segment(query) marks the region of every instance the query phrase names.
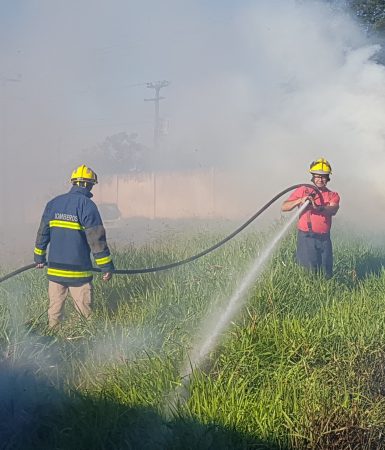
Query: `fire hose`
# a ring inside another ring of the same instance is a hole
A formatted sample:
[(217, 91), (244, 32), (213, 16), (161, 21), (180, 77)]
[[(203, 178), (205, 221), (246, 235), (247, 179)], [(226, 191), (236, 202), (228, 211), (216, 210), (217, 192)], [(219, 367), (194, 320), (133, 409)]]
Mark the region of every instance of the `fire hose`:
[[(319, 189), (314, 185), (303, 183), (305, 184), (297, 184), (289, 187), (280, 192), (276, 195), (244, 223), (234, 231), (223, 239), (212, 246), (204, 250), (199, 253), (185, 259), (164, 265), (155, 267), (132, 269), (116, 269), (111, 273), (123, 275), (131, 275), (163, 271), (183, 265), (198, 259), (215, 250), (223, 245), (233, 238), (243, 230), (275, 202), (284, 195), (292, 190), (302, 186), (309, 187), (318, 193), (322, 206), (324, 203), (323, 198)], [(0, 283), (17, 275), (28, 270), (36, 267), (36, 262), (22, 267), (12, 272), (0, 277)], [(89, 271), (98, 272), (102, 272), (101, 268), (93, 268)]]

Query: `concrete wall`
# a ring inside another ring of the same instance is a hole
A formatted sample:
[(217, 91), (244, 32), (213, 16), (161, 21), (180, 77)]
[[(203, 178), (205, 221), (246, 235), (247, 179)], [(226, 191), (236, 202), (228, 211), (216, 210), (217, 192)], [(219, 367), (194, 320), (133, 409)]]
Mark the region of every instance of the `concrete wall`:
[[(116, 175), (107, 177), (101, 176), (100, 183), (93, 188), (94, 200), (99, 207), (105, 204), (114, 204), (119, 208), (122, 218), (131, 218), (136, 217), (154, 219), (182, 219), (186, 218), (209, 219), (215, 218), (234, 219), (242, 219), (254, 212), (259, 208), (276, 193), (277, 189), (273, 184), (256, 177), (248, 177), (244, 174), (207, 169), (203, 170)], [(18, 215), (14, 214), (9, 216), (10, 223), (5, 223), (4, 217), (0, 217), (0, 227), (9, 227), (17, 225), (32, 224), (37, 224), (40, 220), (43, 209), (46, 203), (54, 197), (68, 191), (71, 187), (68, 182), (48, 185), (43, 180), (40, 187), (30, 195), (26, 193), (17, 201)]]
[(117, 175), (101, 180), (100, 184), (96, 185), (93, 191), (96, 203), (100, 205), (108, 203), (117, 204), (123, 218), (137, 217), (178, 219), (183, 218), (215, 218), (219, 217), (234, 218), (241, 217), (253, 207), (242, 200), (243, 196), (241, 191), (237, 189), (238, 183), (227, 173), (217, 172), (212, 169), (205, 171), (193, 171), (162, 173), (153, 173), (122, 175)]

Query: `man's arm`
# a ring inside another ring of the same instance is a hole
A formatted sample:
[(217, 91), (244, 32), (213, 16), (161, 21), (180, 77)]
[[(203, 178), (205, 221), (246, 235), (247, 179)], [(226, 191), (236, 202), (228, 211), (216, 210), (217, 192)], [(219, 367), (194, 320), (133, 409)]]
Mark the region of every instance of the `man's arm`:
[(103, 280), (107, 281), (111, 278), (114, 266), (108, 245), (107, 246), (106, 233), (98, 210), (95, 204), (90, 204), (84, 222), (86, 238), (97, 265), (103, 273)]
[(302, 197), (294, 200), (288, 200), (284, 201), (281, 207), (281, 211), (283, 212), (287, 212), (292, 210), (296, 207), (302, 206), (306, 201), (310, 200), (310, 199), (307, 195), (306, 197)]
[(114, 266), (107, 243), (106, 238), (105, 230), (103, 225), (98, 225), (98, 226), (87, 228), (85, 230), (87, 241), (90, 247), (96, 263), (103, 273), (103, 281), (107, 281), (111, 279)]
[(323, 206), (319, 206), (315, 208), (316, 211), (321, 212), (326, 215), (330, 216), (334, 216), (337, 212), (339, 209), (339, 204), (335, 204), (331, 203), (331, 204)]
[(323, 205), (319, 205), (315, 208), (316, 212), (317, 210), (323, 214), (327, 216), (333, 216), (338, 212), (340, 203), (340, 198), (339, 194), (334, 192), (335, 193), (332, 193), (327, 204)]
[(42, 268), (46, 263), (46, 250), (50, 241), (50, 231), (48, 217), (48, 204), (43, 213), (37, 235), (35, 243), (34, 256), (34, 260), (37, 268)]

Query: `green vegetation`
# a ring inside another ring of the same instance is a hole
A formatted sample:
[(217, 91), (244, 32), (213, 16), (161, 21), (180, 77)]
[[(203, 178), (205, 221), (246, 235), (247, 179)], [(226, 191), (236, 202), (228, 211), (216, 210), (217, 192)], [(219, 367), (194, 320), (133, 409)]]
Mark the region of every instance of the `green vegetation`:
[(347, 0), (348, 5), (351, 7), (359, 19), (360, 19), (365, 23), (371, 26), (374, 30), (384, 32), (385, 30), (385, 4), (384, 0)]
[[(54, 334), (46, 328), (46, 280), (41, 271), (31, 271), (0, 284), (0, 441), (5, 449), (341, 449), (382, 449), (385, 429), (385, 274), (382, 268), (385, 250), (373, 248), (349, 234), (337, 233), (335, 240), (336, 274), (330, 282), (297, 267), (293, 260), (295, 235), (289, 236), (276, 253), (270, 265), (252, 289), (246, 306), (202, 367), (193, 371), (185, 401), (180, 397), (177, 404), (170, 402), (181, 383), (181, 372), (208, 311), (223, 304), (273, 231), (266, 234), (246, 233), (210, 255), (176, 270), (141, 276), (116, 276), (109, 285), (96, 278), (95, 314), (89, 322), (81, 321), (68, 301), (66, 323)], [(221, 236), (203, 233), (158, 243), (151, 248), (127, 249), (116, 254), (117, 267), (144, 267), (186, 257), (217, 241)]]

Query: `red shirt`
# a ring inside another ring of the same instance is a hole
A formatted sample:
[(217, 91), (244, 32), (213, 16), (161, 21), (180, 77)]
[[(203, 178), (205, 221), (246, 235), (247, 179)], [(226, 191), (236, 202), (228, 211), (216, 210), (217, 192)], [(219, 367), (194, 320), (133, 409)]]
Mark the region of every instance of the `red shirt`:
[[(329, 232), (332, 224), (332, 217), (320, 211), (318, 212), (311, 208), (306, 208), (301, 214), (297, 226), (298, 229), (305, 232), (310, 231), (323, 234)], [(302, 186), (298, 188), (289, 196), (288, 201), (292, 201), (309, 195), (310, 194), (315, 193), (315, 205), (322, 205), (322, 203), (319, 195), (316, 190), (306, 186)], [(321, 191), (325, 207), (331, 203), (335, 205), (339, 205), (340, 197), (338, 193), (330, 191), (329, 189), (325, 188)], [(309, 221), (311, 224), (311, 230), (309, 230)]]

